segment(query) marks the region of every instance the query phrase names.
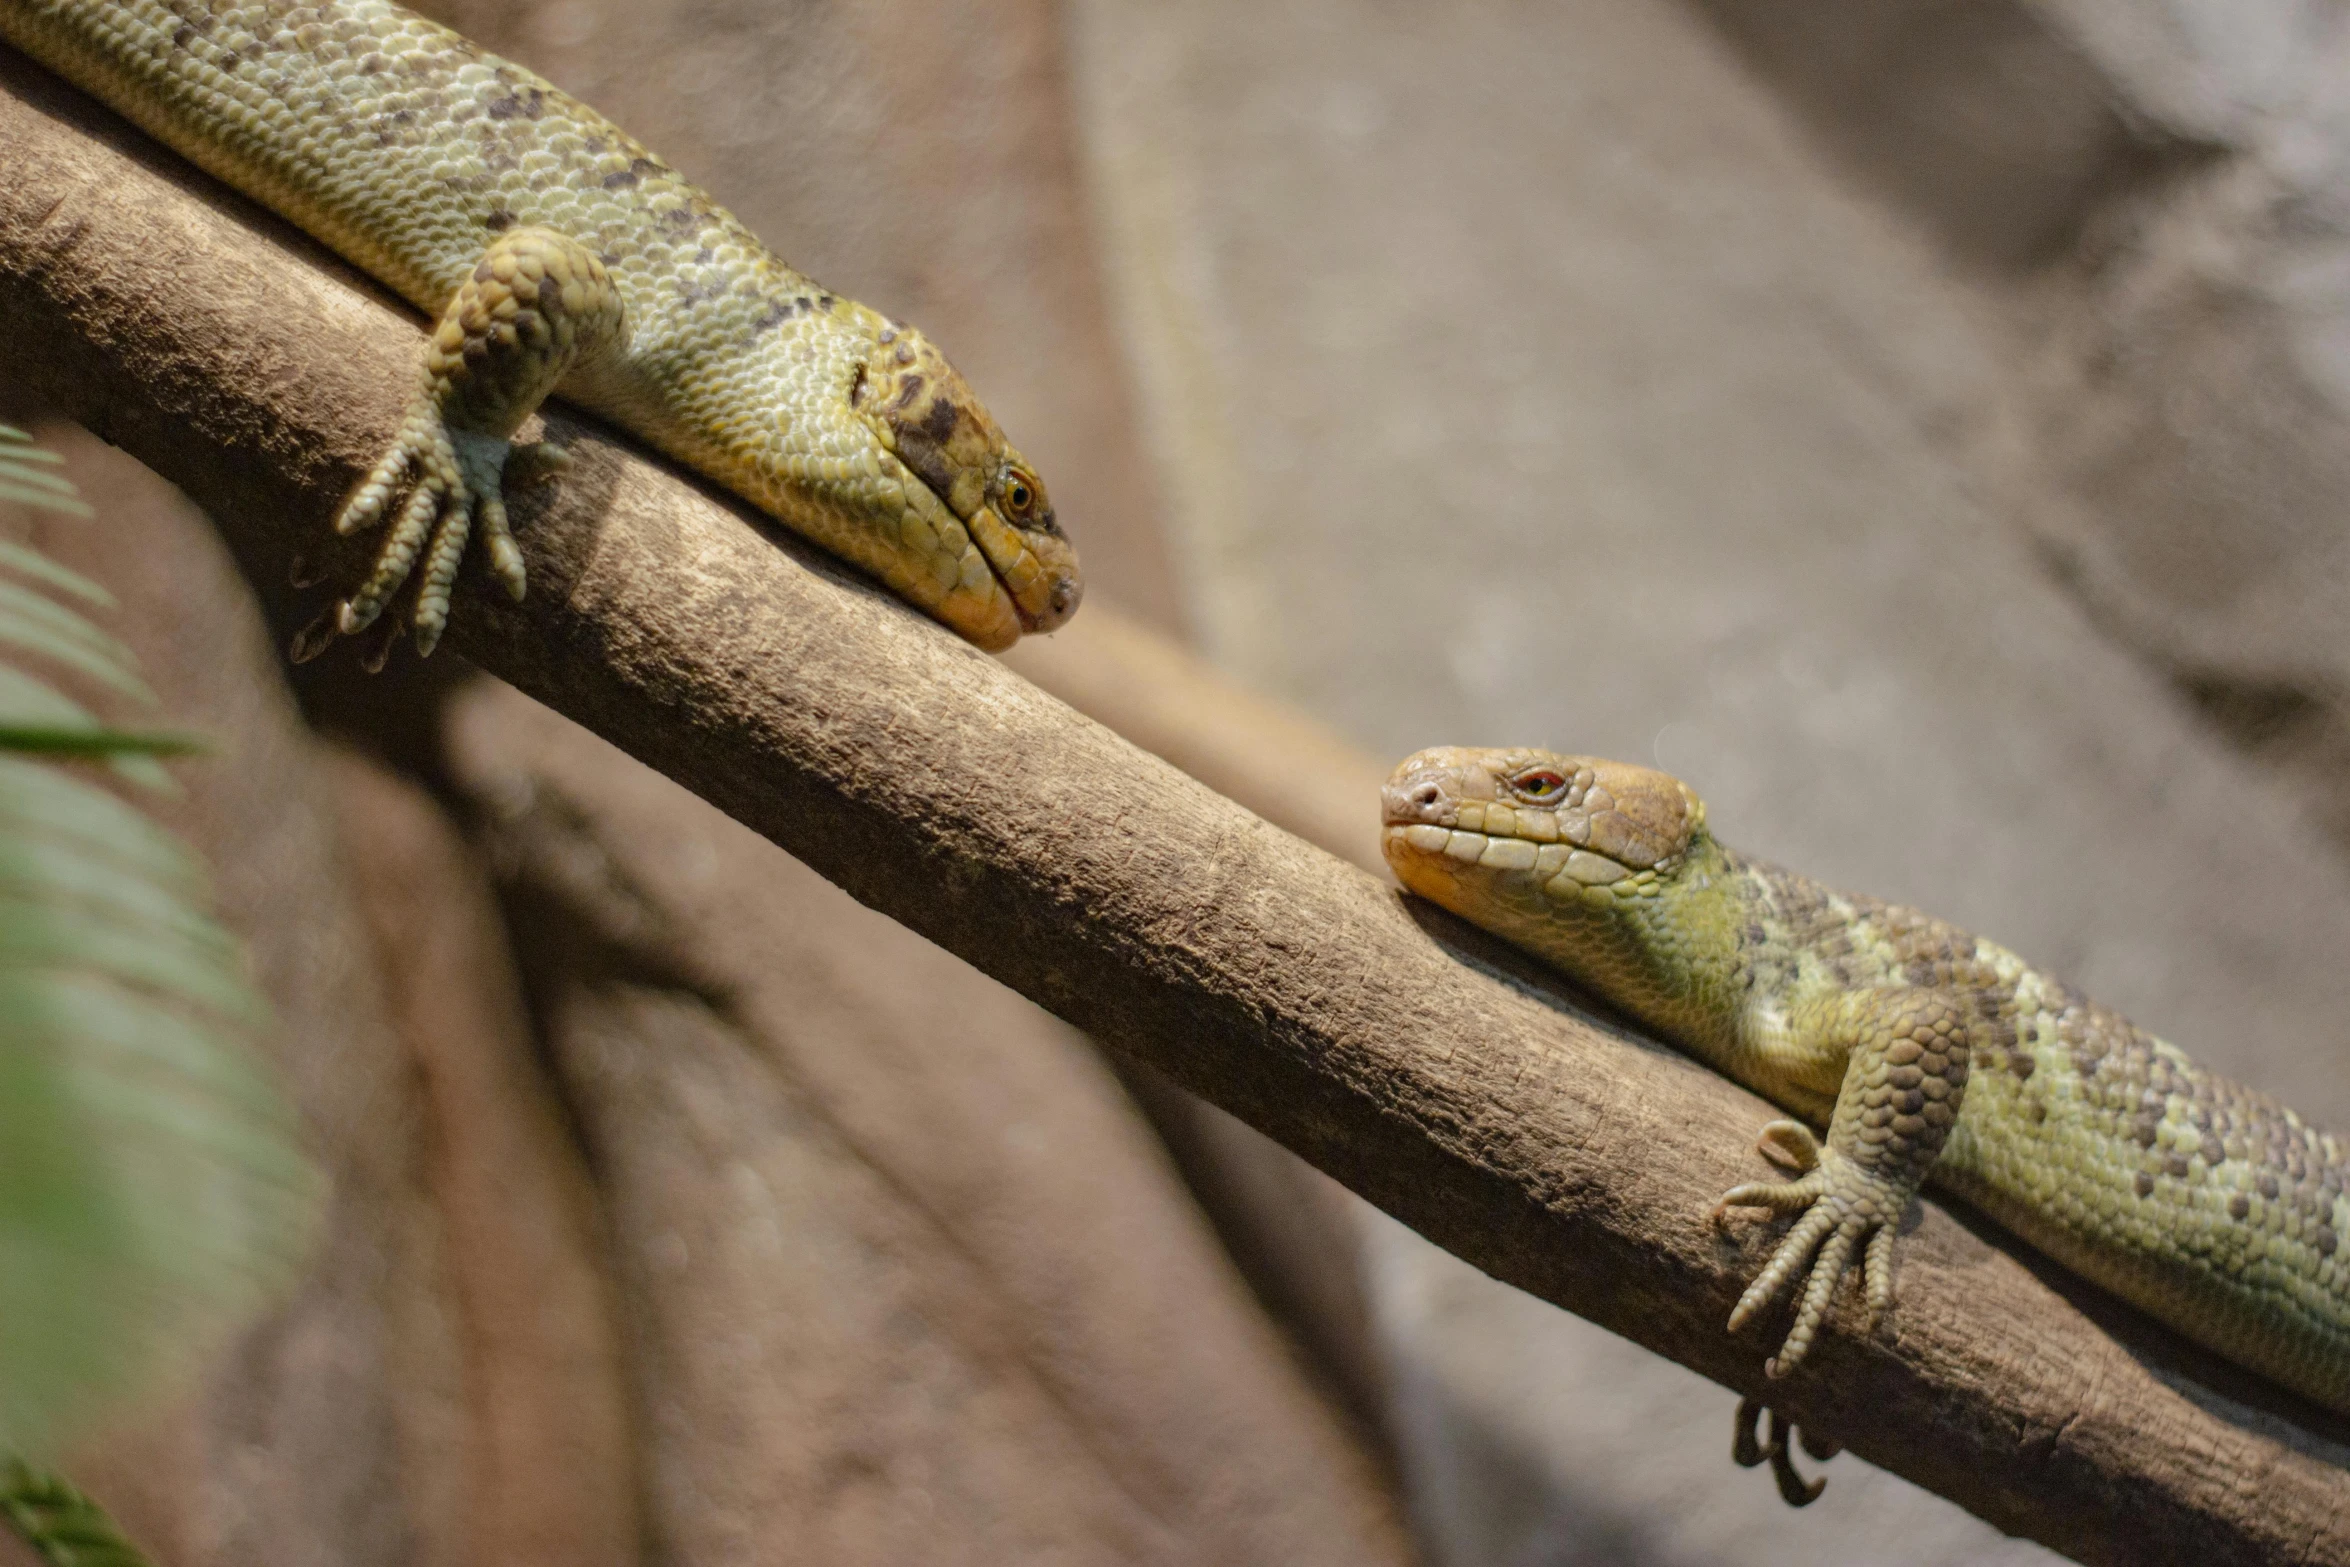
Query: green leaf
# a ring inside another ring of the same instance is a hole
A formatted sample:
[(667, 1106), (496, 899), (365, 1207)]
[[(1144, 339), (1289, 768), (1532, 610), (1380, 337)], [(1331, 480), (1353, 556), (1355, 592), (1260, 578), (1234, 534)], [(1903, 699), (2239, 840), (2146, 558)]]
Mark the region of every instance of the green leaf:
[(71, 594), (96, 608), (110, 609), (116, 606), (116, 598), (101, 585), (47, 558), (31, 548), (0, 539), (0, 566)]
[(0, 724), (0, 750), (69, 756), (102, 758), (121, 755), (170, 756), (197, 754), (210, 749), (201, 736), (167, 731), (137, 731), (105, 728), (81, 729), (34, 725)]
[(0, 753), (0, 832), (71, 840), (83, 855), (117, 861), (147, 878), (169, 886), (194, 903), (209, 897), (209, 885), (200, 863), (180, 842), (116, 796), (89, 787), (70, 773)]
[(49, 1567), (148, 1567), (148, 1560), (95, 1503), (57, 1476), (34, 1470), (20, 1460), (10, 1460), (0, 1468), (0, 1514)]
[[(122, 1399), (163, 1395), (295, 1275), (317, 1221), (321, 1183), (301, 1152), (295, 1118), (254, 1043), (269, 1021), (237, 943), (210, 917), (208, 880), (194, 856), (89, 771), (93, 760), (141, 782), (171, 786), (158, 758), (198, 748), (191, 735), (109, 725), (27, 666), (36, 659), (147, 706), (152, 700), (128, 649), (82, 613), (112, 603), (102, 589), (20, 545), (0, 543), (0, 877), (0, 1451), (39, 1460), (93, 1425)], [(0, 1514), (52, 1562), (131, 1564), (140, 1560), (85, 1497), (24, 1465), (0, 1469)], [(50, 455), (0, 425), (0, 497), (73, 497)]]
[(6, 463), (0, 463), (0, 501), (9, 501), (86, 518), (93, 515), (92, 508), (77, 498), (63, 497), (34, 488), (22, 480), (29, 476), (17, 474)]
[(157, 923), (122, 917), (116, 912), (78, 907), (56, 900), (32, 900), (0, 896), (0, 972), (19, 966), (54, 970), (89, 969), (122, 983), (197, 1002), (253, 1026), (264, 1022), (266, 1011), (234, 969), (222, 964), (217, 944), (187, 940), (184, 933)]
[[(43, 681), (0, 662), (0, 728), (24, 729), (40, 734), (64, 735), (79, 734), (95, 737), (105, 728), (82, 706)], [(132, 781), (163, 792), (177, 787), (145, 747), (100, 747), (89, 753), (101, 756), (114, 772)], [(46, 749), (59, 749), (54, 741)]]
[(153, 693), (138, 676), (130, 650), (118, 640), (98, 630), (75, 611), (44, 598), (29, 588), (0, 578), (0, 643), (62, 663), (145, 705), (153, 705)]
[(91, 507), (79, 499), (72, 485), (59, 474), (47, 470), (62, 462), (57, 455), (32, 445), (27, 433), (0, 423), (0, 501), (10, 501), (84, 517), (92, 515)]

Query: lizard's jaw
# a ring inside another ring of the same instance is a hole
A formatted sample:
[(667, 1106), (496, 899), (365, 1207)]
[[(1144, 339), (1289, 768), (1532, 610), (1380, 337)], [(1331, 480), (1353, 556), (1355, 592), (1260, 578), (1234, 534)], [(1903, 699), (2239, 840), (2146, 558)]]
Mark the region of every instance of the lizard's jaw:
[[(1034, 539), (1001, 523), (990, 509), (982, 509), (961, 521), (971, 540), (963, 551), (954, 580), (923, 607), (954, 631), (985, 651), (996, 652), (1012, 646), (1023, 634), (1051, 632), (1067, 621), (1083, 596), (1073, 551), (1061, 539)], [(1057, 552), (1035, 548), (1035, 544), (1058, 545)]]
[(942, 599), (925, 606), (934, 617), (985, 652), (1000, 652), (1016, 643), (1025, 630), (1016, 606), (993, 573), (983, 573), (983, 583), (958, 582)]
[(1083, 596), (1076, 554), (1065, 537), (1012, 527), (1003, 521), (992, 507), (982, 506), (963, 519), (966, 527), (1015, 610), (1022, 633), (1039, 634), (1056, 630), (1074, 614)]

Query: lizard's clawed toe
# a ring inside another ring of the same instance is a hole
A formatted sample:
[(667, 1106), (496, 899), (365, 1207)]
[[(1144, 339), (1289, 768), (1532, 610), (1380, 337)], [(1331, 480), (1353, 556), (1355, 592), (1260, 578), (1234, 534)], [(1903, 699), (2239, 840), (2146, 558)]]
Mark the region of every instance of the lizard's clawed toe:
[[(1824, 1463), (1842, 1450), (1838, 1444), (1799, 1429), (1760, 1399), (1742, 1397), (1734, 1416), (1733, 1461), (1741, 1467), (1755, 1467), (1768, 1462), (1781, 1497), (1790, 1507), (1803, 1507), (1818, 1499), (1824, 1490), (1825, 1477), (1806, 1479), (1794, 1465), (1790, 1443), (1791, 1436), (1813, 1458)], [(1762, 1416), (1769, 1415), (1769, 1438), (1764, 1441), (1757, 1430)]]

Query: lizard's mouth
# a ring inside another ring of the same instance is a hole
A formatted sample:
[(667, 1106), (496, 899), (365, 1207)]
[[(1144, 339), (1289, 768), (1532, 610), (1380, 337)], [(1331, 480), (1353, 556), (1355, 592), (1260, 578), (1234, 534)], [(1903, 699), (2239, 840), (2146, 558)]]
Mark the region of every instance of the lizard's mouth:
[[(1612, 888), (1659, 859), (1620, 828), (1614, 798), (1605, 792), (1587, 760), (1530, 752), (1485, 752), (1467, 748), (1437, 748), (1416, 754), (1399, 766), (1382, 791), (1382, 852), (1399, 879), (1415, 891), (1457, 908), (1464, 882), (1501, 887), (1538, 886), (1561, 894), (1586, 888)], [(1528, 800), (1527, 783), (1538, 783), (1545, 791)]]
[(1009, 599), (1023, 632), (1033, 634), (1055, 631), (1073, 615), (1083, 596), (1075, 551), (1060, 534), (1014, 527), (1003, 520), (993, 506), (981, 506), (963, 520), (1001, 589)]
[(935, 617), (984, 651), (998, 652), (1014, 644), (1023, 634), (1051, 632), (1067, 621), (1077, 608), (1083, 594), (1074, 552), (1063, 539), (1014, 528), (1003, 522), (992, 508), (983, 506), (959, 519), (971, 540), (960, 561), (960, 574), (927, 606)]

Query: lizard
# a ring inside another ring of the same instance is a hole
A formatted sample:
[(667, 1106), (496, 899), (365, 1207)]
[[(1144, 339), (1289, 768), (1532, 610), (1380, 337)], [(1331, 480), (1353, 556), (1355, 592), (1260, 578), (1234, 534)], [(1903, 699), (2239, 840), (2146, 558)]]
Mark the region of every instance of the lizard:
[[(1847, 1274), (1857, 1272), (1870, 1333), (1895, 1303), (1895, 1232), (1925, 1183), (1960, 1198), (2051, 1258), (2223, 1356), (2337, 1413), (2350, 1412), (2350, 1144), (2261, 1092), (2229, 1081), (2004, 947), (1909, 907), (1831, 889), (1721, 844), (1694, 789), (1657, 769), (1533, 748), (1434, 748), (1401, 762), (1382, 791), (1382, 852), (1404, 887), (1544, 960), (1618, 1010), (1790, 1114), (1763, 1127), (1757, 1149), (1793, 1179), (1737, 1184), (1713, 1208), (1797, 1216), (1728, 1317), (1734, 1334), (1792, 1294), (1793, 1319), (1765, 1377), (1782, 1378), (1806, 1361)], [(1760, 1400), (1741, 1404), (1735, 1453), (1746, 1465), (1770, 1458), (1786, 1499), (1799, 1505), (1819, 1493), (1795, 1480), (1778, 1415), (1766, 1449), (1752, 1435)]]
[[(711, 197), (584, 104), (448, 29), (384, 0), (0, 0), (0, 38), (107, 104), (194, 163), (288, 219), (434, 318), (401, 426), (333, 519), (337, 534), (387, 530), (365, 578), (294, 640), (297, 660), (371, 626), (413, 578), (410, 626), (427, 655), (445, 630), (460, 562), (477, 533), (492, 577), (518, 601), (527, 583), (504, 492), (559, 472), (567, 458), (551, 441), (518, 446), (515, 432), (556, 392), (723, 485), (991, 652), (1066, 622), (1082, 596), (1077, 561), (1041, 480), (938, 349), (921, 332), (820, 286), (789, 267)], [(377, 668), (402, 626), (396, 616), (366, 661)]]

